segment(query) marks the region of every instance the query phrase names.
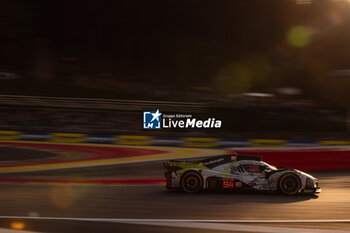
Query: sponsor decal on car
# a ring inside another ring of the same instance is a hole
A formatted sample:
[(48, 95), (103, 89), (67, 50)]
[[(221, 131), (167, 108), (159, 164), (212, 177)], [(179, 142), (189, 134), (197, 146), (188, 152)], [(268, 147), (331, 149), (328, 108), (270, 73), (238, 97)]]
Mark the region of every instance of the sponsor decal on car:
[(238, 181), (236, 182), (235, 183), (235, 187), (240, 188), (242, 187), (242, 182)]

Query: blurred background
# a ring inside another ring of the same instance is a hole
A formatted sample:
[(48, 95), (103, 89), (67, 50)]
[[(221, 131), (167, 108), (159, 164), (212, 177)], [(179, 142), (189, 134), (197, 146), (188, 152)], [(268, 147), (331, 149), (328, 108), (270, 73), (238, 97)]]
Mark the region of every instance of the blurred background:
[[(349, 125), (350, 91), (350, 0), (102, 0), (98, 1), (66, 0), (55, 1), (33, 0), (0, 0), (0, 233), (61, 232), (180, 232), (284, 232), (349, 233), (350, 186)], [(323, 190), (321, 194), (288, 196), (262, 193), (204, 193), (189, 195), (179, 192), (166, 192), (163, 165), (164, 160), (183, 158), (204, 157), (234, 152), (263, 155), (263, 160), (279, 167), (290, 167), (310, 172), (318, 179)], [(222, 129), (175, 129), (143, 130), (142, 112), (158, 110), (164, 114), (189, 114), (198, 119), (216, 118), (222, 121)], [(172, 221), (181, 219), (210, 219), (212, 223)], [(233, 220), (234, 224), (227, 224), (226, 220)]]
[[(279, 1), (271, 0), (219, 1), (215, 4), (211, 1), (134, 1), (29, 1), (0, 1), (0, 109), (0, 128), (4, 130), (59, 131), (69, 132), (155, 134), (160, 132), (141, 131), (141, 111), (145, 106), (143, 101), (148, 101), (146, 108), (160, 108), (164, 112), (206, 113), (210, 115), (221, 112), (240, 117), (226, 119), (220, 132), (208, 132), (223, 136), (254, 137), (246, 131), (266, 132), (266, 137), (284, 137), (284, 131), (304, 131), (294, 136), (327, 138), (348, 136), (346, 124), (349, 101), (350, 74), (349, 17), (350, 5), (348, 1), (336, 0), (289, 0)], [(316, 116), (322, 116), (318, 126), (308, 127), (308, 122), (313, 122)], [(36, 97), (68, 97), (72, 99), (46, 99)], [(118, 101), (106, 101), (100, 99), (117, 100), (130, 100), (128, 104)], [(202, 130), (191, 134), (204, 135), (209, 133)], [(238, 128), (233, 126), (240, 124), (243, 118), (246, 122)], [(160, 105), (161, 100), (170, 102)], [(83, 100), (71, 98), (91, 98)], [(257, 119), (261, 119), (259, 124), (255, 123)], [(266, 116), (260, 117), (262, 111)]]

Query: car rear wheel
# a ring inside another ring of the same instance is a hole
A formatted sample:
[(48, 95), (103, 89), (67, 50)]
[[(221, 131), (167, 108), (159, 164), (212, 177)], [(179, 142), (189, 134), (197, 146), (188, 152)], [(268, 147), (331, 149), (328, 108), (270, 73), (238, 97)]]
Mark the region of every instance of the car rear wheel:
[(184, 174), (181, 180), (181, 187), (185, 192), (190, 193), (196, 193), (200, 191), (202, 189), (203, 185), (203, 180), (201, 176), (198, 173), (194, 172), (188, 172)]
[(284, 194), (289, 195), (294, 195), (299, 192), (301, 184), (299, 178), (294, 174), (290, 173), (285, 175), (280, 179), (279, 186), (280, 191)]

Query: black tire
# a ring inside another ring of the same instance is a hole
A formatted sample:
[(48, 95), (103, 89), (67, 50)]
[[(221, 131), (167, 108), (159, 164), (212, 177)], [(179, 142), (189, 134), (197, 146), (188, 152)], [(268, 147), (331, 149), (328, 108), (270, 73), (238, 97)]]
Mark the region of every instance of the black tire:
[(289, 173), (280, 178), (279, 185), (279, 189), (283, 194), (290, 195), (294, 195), (298, 193), (301, 187), (301, 183), (299, 179), (295, 174)]
[(196, 172), (191, 172), (191, 171), (184, 174), (181, 179), (181, 186), (182, 190), (188, 193), (195, 193), (199, 192), (202, 189), (203, 185), (203, 180), (201, 176)]

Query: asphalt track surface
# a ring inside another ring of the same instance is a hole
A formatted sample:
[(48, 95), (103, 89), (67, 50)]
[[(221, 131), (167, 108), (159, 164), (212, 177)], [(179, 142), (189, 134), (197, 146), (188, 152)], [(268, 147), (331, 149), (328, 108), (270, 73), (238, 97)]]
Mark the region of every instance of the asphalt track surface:
[[(322, 193), (318, 195), (308, 195), (286, 196), (278, 194), (251, 192), (247, 193), (237, 192), (205, 192), (194, 195), (190, 195), (177, 191), (168, 191), (161, 185), (97, 185), (53, 184), (0, 184), (0, 232), (7, 232), (3, 229), (16, 228), (34, 232), (166, 232), (248, 232), (345, 232), (350, 231), (350, 171), (341, 171), (339, 172), (317, 172), (312, 174), (319, 178), (322, 189)], [(140, 163), (73, 169), (64, 169), (50, 172), (46, 171), (17, 174), (9, 174), (10, 177), (22, 176), (43, 177), (105, 177), (126, 178), (131, 176), (141, 178), (160, 178), (163, 174), (161, 162)], [(169, 220), (216, 220), (220, 223), (204, 222), (180, 222), (162, 221)], [(226, 223), (219, 222), (223, 220), (241, 220), (244, 222)], [(327, 222), (321, 220), (345, 220), (349, 221), (335, 223)], [(293, 222), (295, 220), (313, 220), (310, 222)], [(276, 222), (272, 223), (271, 220), (282, 220), (282, 222)], [(248, 222), (252, 220), (260, 220), (260, 222)], [(18, 216), (13, 218), (3, 216)], [(28, 216), (32, 219), (23, 218)], [(50, 219), (44, 217), (53, 217)]]

